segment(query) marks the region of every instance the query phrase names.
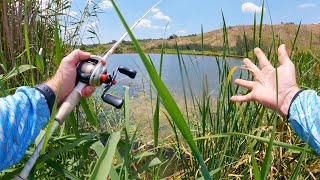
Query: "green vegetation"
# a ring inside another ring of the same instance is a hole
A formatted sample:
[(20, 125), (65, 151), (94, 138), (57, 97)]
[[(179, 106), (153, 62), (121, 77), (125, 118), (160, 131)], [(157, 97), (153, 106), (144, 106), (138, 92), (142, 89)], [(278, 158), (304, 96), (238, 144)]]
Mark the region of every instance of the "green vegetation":
[[(316, 53), (319, 34), (315, 32), (310, 36), (302, 30), (306, 25), (283, 24), (290, 26), (294, 36), (285, 36), (276, 32), (280, 25), (270, 26), (270, 32), (264, 30), (263, 17), (263, 12), (258, 26), (254, 18), (254, 26), (242, 27), (241, 35), (234, 35), (235, 27), (227, 27), (223, 16), (222, 40), (220, 45), (208, 45), (208, 40), (215, 38), (207, 33), (189, 36), (195, 43), (179, 44), (179, 37), (172, 36), (169, 40), (153, 40), (154, 49), (148, 48), (152, 40), (137, 41), (129, 30), (130, 41), (124, 41), (117, 53), (130, 52), (139, 54), (151, 80), (149, 96), (143, 98), (146, 105), (141, 112), (146, 120), (151, 115), (153, 142), (138, 136), (144, 131), (132, 119), (136, 104), (141, 104), (141, 97), (129, 98), (129, 88), (125, 86), (125, 109), (117, 110), (102, 103), (100, 99), (93, 98), (82, 100), (80, 104), (48, 142), (29, 178), (44, 179), (155, 179), (161, 178), (178, 179), (210, 179), (238, 179), (316, 179), (320, 174), (319, 166), (320, 162), (318, 155), (297, 137), (284, 117), (255, 103), (234, 103), (229, 100), (233, 94), (247, 93), (247, 91), (234, 85), (232, 75), (236, 71), (243, 71), (241, 77), (252, 80), (251, 74), (238, 67), (230, 69), (226, 56), (239, 56), (252, 57), (252, 48), (258, 46), (262, 47), (273, 64), (277, 65), (276, 49), (281, 42), (293, 42), (289, 45), (292, 54), (291, 59), (295, 63), (299, 85), (319, 91), (320, 66), (319, 61), (320, 54)], [(17, 87), (25, 85), (31, 86), (50, 78), (57, 68), (62, 57), (76, 47), (97, 54), (103, 53), (110, 45), (85, 45), (81, 43), (81, 25), (100, 11), (97, 6), (87, 4), (80, 18), (73, 18), (63, 13), (70, 7), (69, 1), (59, 0), (52, 1), (48, 7), (42, 8), (37, 0), (14, 0), (9, 2), (1, 2), (0, 25), (0, 95), (3, 97), (14, 92)], [(195, 61), (193, 65), (203, 86), (201, 95), (196, 95), (190, 84), (188, 72), (182, 54), (195, 54), (206, 55), (219, 55), (216, 61), (219, 71), (220, 86), (218, 95), (214, 97), (208, 89), (208, 78), (197, 66)], [(177, 55), (182, 82), (184, 88), (181, 102), (174, 99), (161, 79), (163, 53), (173, 53)], [(10, 179), (19, 173), (34, 150), (35, 145), (39, 142), (38, 138), (19, 163), (1, 173), (2, 179)], [(154, 67), (153, 62), (159, 59), (149, 59), (144, 52), (161, 52), (160, 67)], [(161, 133), (159, 125), (165, 122), (170, 127), (164, 139)], [(66, 23), (75, 24), (74, 31), (66, 36), (62, 36), (66, 30)], [(129, 31), (125, 21), (115, 4), (113, 4), (122, 22)], [(303, 35), (311, 38), (310, 42), (301, 41)], [(94, 35), (94, 30), (88, 32)], [(40, 135), (45, 135), (43, 130)]]

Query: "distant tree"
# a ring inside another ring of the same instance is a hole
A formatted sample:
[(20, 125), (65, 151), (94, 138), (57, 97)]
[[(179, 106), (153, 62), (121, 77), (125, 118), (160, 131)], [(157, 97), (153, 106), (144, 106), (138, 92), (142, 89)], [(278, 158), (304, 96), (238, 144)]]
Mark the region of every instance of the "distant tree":
[(235, 50), (237, 55), (243, 55), (245, 54), (246, 46), (244, 39), (240, 37), (242, 36), (238, 35), (237, 34), (236, 41), (236, 47), (235, 45), (236, 50)]
[(293, 22), (281, 22), (281, 24), (292, 25), (296, 23)]
[(119, 54), (123, 53), (123, 52), (122, 48), (116, 48), (114, 52), (115, 54)]
[(86, 45), (82, 44), (81, 44), (79, 48), (81, 50), (86, 51)]
[(168, 37), (170, 38), (167, 39), (171, 40), (169, 39), (174, 39), (178, 37), (176, 34), (174, 34)]

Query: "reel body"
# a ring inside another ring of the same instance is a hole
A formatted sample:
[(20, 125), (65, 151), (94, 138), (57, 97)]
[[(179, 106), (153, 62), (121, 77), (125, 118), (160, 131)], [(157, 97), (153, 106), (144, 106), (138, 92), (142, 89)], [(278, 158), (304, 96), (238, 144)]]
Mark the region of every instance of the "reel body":
[(102, 94), (101, 97), (103, 101), (119, 109), (122, 107), (124, 100), (121, 98), (113, 96), (109, 94), (107, 94), (107, 92), (111, 87), (112, 86), (116, 84), (116, 78), (117, 72), (119, 72), (133, 79), (135, 78), (137, 72), (134, 70), (126, 68), (127, 67), (120, 66), (115, 70), (113, 71), (112, 75), (107, 73), (107, 69), (103, 66), (102, 62), (102, 58), (98, 56), (91, 56), (90, 59), (84, 60), (79, 62), (76, 69), (77, 71), (77, 81), (80, 81), (88, 85), (95, 86), (100, 86), (104, 84), (105, 84), (105, 86)]

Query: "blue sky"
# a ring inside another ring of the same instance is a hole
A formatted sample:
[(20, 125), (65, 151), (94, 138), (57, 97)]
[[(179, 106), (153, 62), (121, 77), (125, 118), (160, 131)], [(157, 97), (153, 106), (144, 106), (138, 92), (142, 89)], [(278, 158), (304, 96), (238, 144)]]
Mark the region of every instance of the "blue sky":
[[(227, 26), (244, 25), (253, 24), (253, 17), (254, 11), (258, 12), (258, 17), (260, 17), (259, 11), (261, 11), (262, 0), (214, 0), (200, 0), (196, 1), (184, 0), (163, 0), (143, 21), (134, 31), (137, 38), (156, 38), (167, 37), (173, 34), (182, 35), (186, 35), (195, 33), (200, 34), (202, 24), (205, 32), (222, 28), (222, 23), (221, 10), (225, 14)], [(293, 22), (297, 24), (302, 20), (302, 24), (320, 23), (320, 0), (267, 0), (268, 6), (265, 7), (266, 14), (264, 23), (270, 24), (270, 19), (268, 11), (268, 7), (271, 13), (273, 24), (278, 24), (282, 22)], [(90, 26), (99, 29), (99, 37), (102, 43), (110, 42), (119, 38), (125, 31), (116, 13), (107, 0), (91, 0), (99, 3), (100, 7), (103, 9), (103, 13), (99, 13), (98, 20), (94, 19), (86, 23)], [(151, 7), (159, 0), (115, 0), (122, 13), (130, 26), (146, 12)], [(87, 1), (83, 0), (73, 0), (71, 4), (71, 12), (79, 16), (80, 12), (84, 7)], [(169, 26), (166, 32), (164, 28), (169, 21)], [(92, 40), (84, 40), (84, 43), (92, 43)], [(99, 41), (94, 40), (95, 44)]]

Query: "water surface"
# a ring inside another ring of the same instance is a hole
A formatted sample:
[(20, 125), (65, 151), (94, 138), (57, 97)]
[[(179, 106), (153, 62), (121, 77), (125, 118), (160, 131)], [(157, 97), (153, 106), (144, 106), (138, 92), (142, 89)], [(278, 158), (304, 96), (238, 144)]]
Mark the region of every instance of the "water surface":
[[(217, 60), (221, 62), (223, 61), (221, 57), (205, 56), (183, 55), (181, 56), (184, 61), (189, 78), (191, 86), (195, 93), (198, 93), (202, 88), (202, 80), (204, 75), (206, 74), (208, 78), (209, 90), (211, 92), (215, 95), (218, 93), (219, 86), (219, 72), (217, 62)], [(144, 89), (147, 93), (150, 87), (148, 81), (150, 80), (147, 72), (144, 67), (143, 63), (138, 54), (118, 54), (114, 55), (111, 55), (107, 61), (107, 65), (109, 73), (116, 69), (119, 66), (124, 66), (128, 68), (136, 70), (138, 72), (135, 79), (131, 79), (119, 73), (117, 77), (118, 84), (112, 88), (116, 91), (121, 92), (123, 85), (130, 86), (130, 94), (134, 94), (138, 92), (142, 92)], [(179, 60), (177, 55), (166, 54), (163, 58), (163, 68), (162, 79), (168, 88), (171, 93), (178, 96), (183, 95), (183, 88), (179, 65)], [(160, 54), (151, 54), (149, 55), (156, 68), (159, 72)], [(227, 58), (226, 60), (231, 68), (242, 64), (241, 59), (231, 58)], [(185, 86), (188, 90), (187, 77), (183, 71)], [(237, 72), (232, 76), (235, 78), (239, 76), (239, 71), (235, 71)]]

